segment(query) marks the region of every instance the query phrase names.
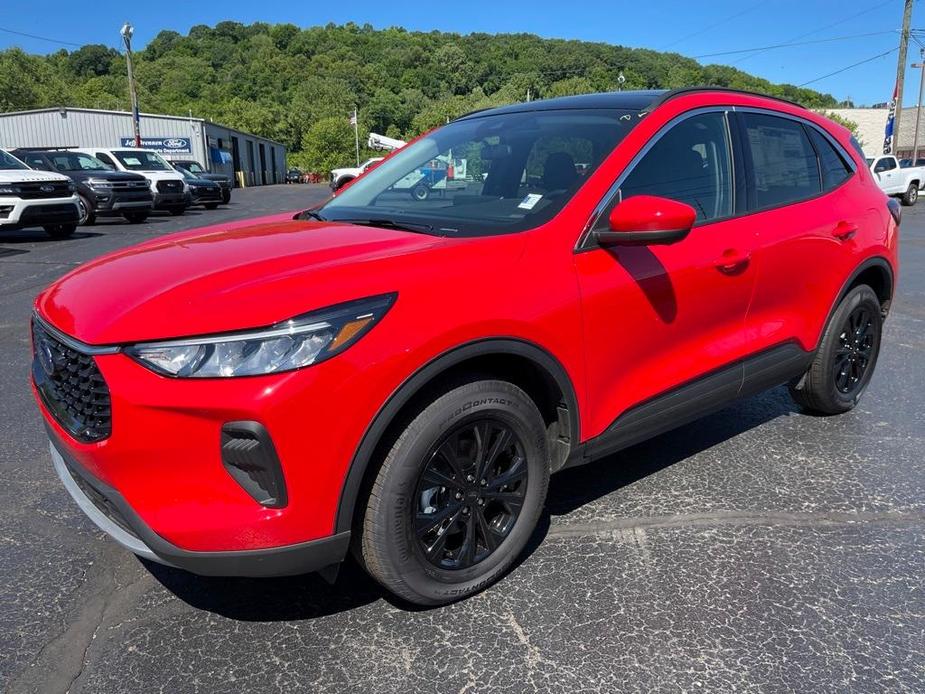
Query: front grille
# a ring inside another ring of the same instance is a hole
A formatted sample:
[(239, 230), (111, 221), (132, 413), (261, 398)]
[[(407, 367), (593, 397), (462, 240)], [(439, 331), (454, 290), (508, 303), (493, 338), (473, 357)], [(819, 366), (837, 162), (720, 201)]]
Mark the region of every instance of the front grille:
[(69, 181), (48, 181), (46, 182), (33, 182), (16, 184), (19, 191), (18, 196), (23, 199), (44, 199), (51, 198), (70, 197), (71, 194)]
[(111, 183), (112, 189), (117, 190), (124, 190), (126, 189), (131, 190), (148, 189), (149, 185), (147, 181), (115, 181)]
[(178, 193), (183, 191), (182, 181), (168, 180), (157, 181), (157, 190), (162, 193)]
[(34, 355), (32, 371), (36, 387), (46, 407), (62, 427), (78, 440), (87, 443), (97, 442), (111, 436), (111, 401), (108, 387), (92, 356), (80, 352), (66, 345), (33, 320), (32, 326)]

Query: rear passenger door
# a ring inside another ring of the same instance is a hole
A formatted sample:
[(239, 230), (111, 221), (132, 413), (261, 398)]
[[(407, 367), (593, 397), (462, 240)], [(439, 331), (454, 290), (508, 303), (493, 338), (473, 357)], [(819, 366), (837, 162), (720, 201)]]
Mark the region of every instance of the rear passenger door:
[(813, 349), (832, 302), (845, 278), (850, 274), (852, 239), (869, 214), (855, 203), (854, 187), (860, 184), (853, 161), (835, 140), (809, 122), (779, 113), (739, 111), (737, 117), (748, 185), (749, 224), (755, 236), (754, 259), (758, 270), (754, 294), (746, 316), (746, 334), (751, 352), (769, 351), (768, 368), (782, 367), (778, 360), (799, 360), (800, 354)]

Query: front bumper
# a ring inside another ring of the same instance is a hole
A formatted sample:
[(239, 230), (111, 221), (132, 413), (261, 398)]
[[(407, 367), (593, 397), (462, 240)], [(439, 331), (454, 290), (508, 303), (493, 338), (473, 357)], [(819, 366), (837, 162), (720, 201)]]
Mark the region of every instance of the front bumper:
[(340, 562), (345, 558), (350, 543), (350, 533), (346, 532), (315, 540), (292, 545), (254, 550), (205, 552), (185, 550), (169, 542), (151, 530), (118, 492), (91, 474), (56, 444), (55, 435), (49, 430), (51, 456), (55, 470), (70, 495), (85, 514), (103, 531), (125, 548), (146, 559), (201, 575), (261, 577), (295, 575), (316, 571)]
[(64, 224), (77, 223), (79, 219), (78, 199), (76, 195), (60, 198), (26, 199), (4, 196), (0, 197), (0, 229), (14, 229), (51, 224)]
[(161, 193), (159, 192), (154, 194), (153, 205), (154, 209), (159, 210), (166, 210), (175, 209), (188, 206), (187, 196), (185, 192), (171, 193)]
[(93, 191), (94, 213), (100, 216), (104, 216), (108, 214), (119, 215), (126, 211), (143, 210), (152, 210), (154, 203), (154, 197), (150, 190), (146, 188), (134, 191), (115, 191), (111, 193)]
[(196, 205), (204, 204), (221, 203), (223, 199), (222, 190), (221, 188), (210, 188), (199, 191), (193, 190), (191, 192), (191, 204)]

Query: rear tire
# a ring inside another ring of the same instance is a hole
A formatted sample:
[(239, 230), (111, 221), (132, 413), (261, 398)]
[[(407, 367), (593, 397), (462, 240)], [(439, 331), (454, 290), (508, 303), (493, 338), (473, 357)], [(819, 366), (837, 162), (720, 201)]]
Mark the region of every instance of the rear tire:
[(362, 522), (359, 551), (366, 570), (389, 591), (412, 603), (429, 606), (449, 603), (472, 595), (497, 581), (511, 566), (526, 545), (539, 519), (548, 486), (549, 472), (544, 422), (535, 404), (525, 392), (509, 382), (484, 379), (460, 386), (433, 401), (411, 421), (393, 444), (375, 478)]
[(882, 314), (878, 297), (868, 285), (861, 285), (851, 290), (838, 305), (824, 333), (810, 367), (804, 375), (790, 384), (790, 392), (795, 401), (809, 412), (824, 415), (841, 414), (854, 408), (872, 377), (879, 352), (882, 330)]
[(916, 204), (918, 196), (918, 191), (917, 184), (913, 182), (909, 186), (906, 191), (901, 197), (902, 204), (906, 206), (912, 206)]
[(77, 226), (76, 224), (53, 224), (43, 226), (45, 232), (52, 238), (58, 240), (65, 239), (71, 237), (76, 230)]
[(411, 194), (414, 199), (418, 201), (425, 201), (429, 197), (430, 191), (427, 185), (423, 183), (419, 183), (411, 189)]

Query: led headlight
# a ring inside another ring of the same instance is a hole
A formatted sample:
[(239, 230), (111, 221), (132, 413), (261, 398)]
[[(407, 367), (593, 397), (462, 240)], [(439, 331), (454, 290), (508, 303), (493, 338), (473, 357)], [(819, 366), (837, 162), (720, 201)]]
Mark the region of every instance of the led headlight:
[(110, 181), (91, 179), (86, 182), (90, 187), (96, 190), (107, 190), (112, 189), (112, 185)]
[(231, 334), (138, 344), (125, 348), (125, 352), (145, 366), (163, 375), (194, 378), (251, 376), (292, 370), (320, 362), (346, 349), (372, 328), (385, 314), (394, 302), (397, 294), (392, 293), (349, 302), (311, 313), (262, 329)]
[(20, 192), (18, 186), (14, 185), (0, 185), (0, 194), (16, 195)]
[(71, 180), (70, 179), (67, 183), (67, 191), (72, 193), (76, 191), (76, 187), (75, 183)]

